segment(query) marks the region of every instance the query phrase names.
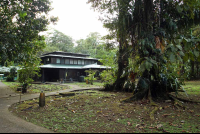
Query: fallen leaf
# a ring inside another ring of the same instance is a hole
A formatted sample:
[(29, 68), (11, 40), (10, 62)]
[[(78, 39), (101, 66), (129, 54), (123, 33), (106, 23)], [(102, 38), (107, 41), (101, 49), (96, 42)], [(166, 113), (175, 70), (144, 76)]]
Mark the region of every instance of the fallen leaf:
[(172, 114), (164, 114), (161, 116), (166, 117), (170, 115)]
[(163, 125), (162, 124), (158, 124), (157, 127), (157, 129), (159, 129), (163, 127)]
[(193, 113), (194, 111), (195, 110), (190, 110), (187, 112)]
[(137, 128), (142, 129), (145, 127), (141, 126)]
[(132, 126), (132, 123), (131, 122), (127, 122), (128, 126)]
[(156, 127), (149, 127), (149, 129), (154, 129)]
[(140, 125), (141, 124), (136, 124), (136, 127), (139, 127)]

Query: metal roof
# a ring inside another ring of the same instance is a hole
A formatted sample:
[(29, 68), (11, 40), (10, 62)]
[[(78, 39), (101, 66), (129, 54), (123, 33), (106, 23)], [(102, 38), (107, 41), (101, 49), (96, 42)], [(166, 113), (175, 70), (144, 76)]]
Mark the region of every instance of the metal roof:
[(111, 68), (109, 67), (108, 67), (100, 65), (95, 64), (85, 65), (86, 66), (82, 65), (68, 65), (54, 64), (47, 64), (45, 65), (41, 65), (40, 68), (50, 68), (65, 69), (90, 69), (94, 68), (98, 69), (102, 69)]
[(2, 67), (0, 67), (0, 72), (10, 72), (10, 69), (13, 67), (15, 67), (17, 70), (16, 71), (20, 69), (19, 67), (15, 66), (6, 67), (4, 66)]
[(86, 65), (81, 68), (86, 69), (94, 68), (99, 69), (105, 69), (109, 68), (110, 69), (112, 67), (108, 67), (100, 65), (94, 64), (89, 64), (91, 65)]
[(84, 66), (82, 65), (68, 65), (54, 64), (48, 64), (44, 65), (41, 65), (40, 68), (53, 68), (66, 69), (80, 69)]
[(73, 58), (80, 59), (84, 59), (95, 60), (99, 60), (95, 58), (90, 58), (82, 57), (70, 56), (62, 55), (50, 54), (48, 55), (40, 56), (40, 58), (45, 57), (51, 56), (52, 57), (60, 57), (64, 58), (62, 57), (69, 58)]
[(57, 53), (70, 54), (78, 55), (87, 56), (91, 56), (89, 54), (75, 53), (69, 52), (57, 51), (53, 51), (55, 52), (51, 52), (44, 54), (41, 55), (53, 54)]

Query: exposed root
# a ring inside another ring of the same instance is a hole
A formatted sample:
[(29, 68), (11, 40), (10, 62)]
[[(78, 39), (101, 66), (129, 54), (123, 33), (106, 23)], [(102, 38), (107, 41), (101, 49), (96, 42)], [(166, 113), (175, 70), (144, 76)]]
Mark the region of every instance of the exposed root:
[(158, 107), (155, 107), (153, 111), (150, 112), (150, 118), (151, 120), (155, 120), (154, 114), (158, 111)]
[[(175, 98), (174, 96), (170, 95), (170, 98), (172, 98), (174, 100), (174, 105), (176, 107), (179, 109), (179, 107), (181, 107), (183, 108), (186, 109), (186, 106), (183, 105), (183, 102), (178, 100), (177, 98)], [(178, 107), (178, 106), (180, 106)]]
[(154, 114), (158, 111), (158, 106), (152, 99), (151, 92), (149, 88), (148, 94), (148, 98), (150, 101), (150, 105), (152, 106), (156, 106), (153, 111), (150, 112), (150, 118), (151, 120), (155, 120)]
[(185, 102), (196, 103), (200, 103), (200, 101), (196, 101), (185, 99), (176, 97), (176, 99), (178, 99), (180, 101)]

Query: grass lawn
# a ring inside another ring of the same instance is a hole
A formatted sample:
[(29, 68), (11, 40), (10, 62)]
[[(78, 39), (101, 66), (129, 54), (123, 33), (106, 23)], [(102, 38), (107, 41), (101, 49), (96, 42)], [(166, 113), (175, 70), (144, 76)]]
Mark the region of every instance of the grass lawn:
[(94, 82), (93, 85), (89, 84), (86, 84), (86, 82), (74, 82), (72, 83), (66, 83), (69, 85), (76, 85), (82, 87), (103, 87), (103, 83), (98, 82)]
[[(46, 97), (46, 103), (45, 107), (39, 107), (38, 102), (40, 100), (36, 99), (25, 101), (21, 104), (17, 103), (9, 107), (9, 111), (18, 116), (29, 122), (31, 122), (37, 125), (42, 126), (56, 132), (65, 133), (155, 133), (162, 133), (166, 132), (173, 133), (200, 133), (200, 103), (184, 103), (186, 110), (181, 107), (176, 107), (170, 102), (162, 102), (158, 103), (159, 109), (155, 114), (155, 120), (151, 120), (149, 114), (155, 108), (150, 105), (148, 101), (142, 101), (130, 103), (121, 103), (120, 101), (132, 95), (131, 93), (110, 92), (106, 92), (93, 90), (82, 91), (74, 92), (76, 96), (69, 96), (65, 97), (58, 95)], [(186, 82), (186, 84), (184, 87), (188, 94), (189, 98), (196, 101), (200, 101), (200, 81), (196, 82)], [(179, 97), (187, 97), (185, 93), (181, 93)]]
[[(47, 92), (58, 91), (66, 89), (70, 89), (70, 86), (66, 85), (61, 85), (45, 84), (33, 84), (29, 86), (27, 90), (27, 93), (40, 93), (42, 91)], [(8, 86), (15, 91), (17, 92), (19, 91), (16, 91), (18, 86), (20, 86), (20, 83), (18, 82), (6, 82), (4, 81), (3, 83)]]

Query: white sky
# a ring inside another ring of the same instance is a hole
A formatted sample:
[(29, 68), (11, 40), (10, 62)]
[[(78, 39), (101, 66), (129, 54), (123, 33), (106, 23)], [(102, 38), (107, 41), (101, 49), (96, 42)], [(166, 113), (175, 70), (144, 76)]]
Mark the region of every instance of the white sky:
[(54, 28), (63, 33), (73, 38), (74, 40), (85, 39), (90, 32), (98, 32), (102, 36), (106, 35), (108, 33), (106, 29), (104, 27), (103, 29), (103, 24), (102, 22), (98, 20), (99, 13), (98, 12), (94, 12), (94, 10), (92, 9), (90, 4), (86, 4), (87, 0), (51, 0), (52, 2), (52, 6), (54, 9), (48, 14), (50, 15), (57, 16), (59, 19), (57, 23), (57, 25), (50, 25), (50, 27)]

